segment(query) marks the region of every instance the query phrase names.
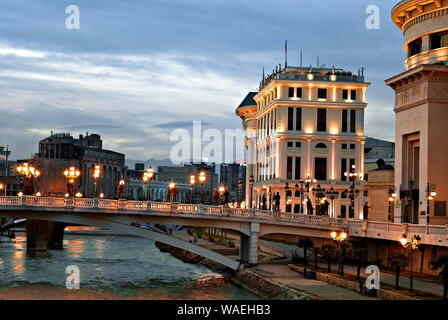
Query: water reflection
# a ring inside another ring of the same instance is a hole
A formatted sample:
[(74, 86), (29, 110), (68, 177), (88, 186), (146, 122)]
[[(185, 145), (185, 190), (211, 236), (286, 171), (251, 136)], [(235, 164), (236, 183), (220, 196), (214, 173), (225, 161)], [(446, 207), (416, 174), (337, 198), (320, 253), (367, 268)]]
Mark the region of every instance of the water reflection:
[[(81, 235), (65, 234), (64, 250), (52, 250), (27, 254), (26, 249), (26, 237), (18, 235), (16, 239), (6, 242), (0, 242), (0, 299), (11, 297), (26, 299), (143, 299), (253, 299), (254, 297), (241, 289), (230, 284), (223, 276), (201, 265), (186, 264), (167, 253), (160, 252), (152, 241), (137, 237), (104, 235)], [(81, 290), (75, 294), (65, 289), (66, 269), (68, 265), (77, 265), (81, 272)]]
[(103, 253), (105, 240), (98, 239), (95, 243), (96, 251), (96, 256), (97, 258), (101, 258), (103, 257)]
[(84, 241), (82, 240), (72, 240), (68, 242), (67, 250), (68, 249), (70, 253), (71, 251), (71, 256), (74, 258), (79, 258), (80, 256), (84, 251)]

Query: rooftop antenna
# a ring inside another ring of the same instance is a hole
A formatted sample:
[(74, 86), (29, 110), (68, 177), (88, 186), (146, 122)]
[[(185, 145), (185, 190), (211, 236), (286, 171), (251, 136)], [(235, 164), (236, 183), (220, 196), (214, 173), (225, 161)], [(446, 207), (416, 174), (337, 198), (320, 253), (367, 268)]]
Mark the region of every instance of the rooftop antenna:
[(264, 85), (265, 74), (264, 67), (263, 65), (263, 71), (262, 82)]
[(287, 40), (285, 40), (285, 70), (287, 67)]
[(319, 63), (319, 56), (317, 56), (317, 67), (318, 69), (320, 64)]
[(302, 67), (303, 58), (302, 49), (300, 52), (300, 67)]

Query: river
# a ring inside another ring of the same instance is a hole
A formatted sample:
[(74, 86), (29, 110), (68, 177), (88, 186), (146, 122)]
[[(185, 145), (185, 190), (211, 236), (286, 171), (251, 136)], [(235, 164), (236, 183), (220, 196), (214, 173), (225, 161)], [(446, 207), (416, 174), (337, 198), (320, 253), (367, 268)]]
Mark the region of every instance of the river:
[[(9, 240), (5, 238), (0, 243), (0, 299), (202, 299), (215, 299), (234, 300), (257, 299), (257, 297), (228, 282), (228, 276), (202, 265), (187, 264), (166, 253), (160, 252), (153, 241), (131, 236), (108, 234), (64, 234), (64, 249), (32, 254), (26, 254), (26, 234), (18, 233), (15, 239)], [(68, 290), (65, 286), (67, 276), (65, 272), (68, 265), (76, 265), (80, 271), (80, 290)]]

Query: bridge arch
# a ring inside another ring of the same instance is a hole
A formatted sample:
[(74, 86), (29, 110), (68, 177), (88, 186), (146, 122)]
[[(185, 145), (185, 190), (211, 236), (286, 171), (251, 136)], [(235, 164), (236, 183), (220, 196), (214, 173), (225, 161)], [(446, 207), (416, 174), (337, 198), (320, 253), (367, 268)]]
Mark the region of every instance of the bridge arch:
[[(110, 215), (102, 214), (90, 214), (42, 212), (36, 212), (28, 211), (19, 214), (22, 219), (38, 220), (47, 221), (61, 222), (69, 224), (86, 225), (97, 227), (106, 228), (116, 232), (137, 236), (156, 241), (181, 249), (188, 251), (221, 264), (235, 271), (239, 269), (240, 263), (216, 252), (176, 238), (157, 232), (134, 226), (134, 222), (138, 222), (142, 220), (135, 217), (123, 216), (116, 216), (111, 219)], [(7, 213), (1, 212), (1, 216), (12, 218), (18, 216), (17, 212), (11, 211)], [(166, 224), (176, 224), (167, 220)]]

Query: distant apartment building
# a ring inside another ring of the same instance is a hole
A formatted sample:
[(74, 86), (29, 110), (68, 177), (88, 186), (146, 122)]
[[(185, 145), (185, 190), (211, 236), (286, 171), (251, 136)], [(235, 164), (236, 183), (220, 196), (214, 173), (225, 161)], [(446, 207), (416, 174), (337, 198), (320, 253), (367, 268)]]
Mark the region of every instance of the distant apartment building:
[[(334, 212), (329, 214), (337, 217), (354, 218), (362, 218), (363, 194), (364, 156), (364, 146), (366, 138), (364, 134), (364, 111), (367, 106), (366, 93), (369, 83), (365, 82), (362, 69), (356, 75), (338, 68), (288, 67), (284, 68), (280, 66), (270, 75), (262, 79), (258, 92), (250, 92), (236, 110), (237, 115), (242, 118), (246, 136), (247, 159), (246, 186), (246, 202), (251, 200), (249, 180), (252, 175), (255, 180), (252, 197), (256, 207), (260, 207), (260, 202), (265, 198), (272, 201), (269, 196), (279, 193), (281, 198), (280, 207), (281, 211), (311, 213), (304, 205), (303, 199), (309, 198), (314, 208), (319, 205), (320, 195), (315, 196), (311, 190), (304, 195), (297, 193), (295, 186), (307, 179), (311, 179), (310, 189), (319, 187), (327, 189), (333, 188), (341, 195), (334, 203)], [(351, 184), (345, 172), (358, 174), (355, 184), (357, 190), (354, 209), (350, 210), (352, 204), (345, 193)], [(291, 194), (286, 202), (286, 183), (288, 183)]]
[[(228, 189), (229, 193), (229, 201), (233, 202), (241, 200), (245, 200), (246, 176), (246, 166), (242, 165), (238, 163), (231, 164), (220, 164), (220, 182)], [(241, 192), (238, 187), (238, 183), (241, 178), (242, 182), (242, 187)]]
[[(186, 163), (183, 167), (173, 166), (158, 166), (155, 181), (151, 182), (151, 199), (162, 201), (166, 201), (166, 191), (171, 181), (175, 182), (178, 190), (177, 201), (183, 203), (189, 203), (192, 196), (192, 203), (199, 203), (202, 195), (202, 202), (206, 204), (213, 204), (213, 194), (219, 183), (215, 164), (197, 163)], [(201, 186), (197, 176), (200, 171), (206, 171), (206, 180), (201, 188)], [(191, 195), (190, 180), (191, 175), (196, 175), (196, 182), (193, 188), (193, 192)]]
[(125, 155), (117, 152), (103, 149), (100, 135), (94, 134), (79, 135), (78, 140), (68, 133), (52, 133), (50, 136), (40, 141), (38, 152), (29, 162), (41, 171), (41, 175), (38, 180), (39, 190), (42, 196), (63, 196), (67, 191), (67, 183), (66, 178), (63, 173), (66, 168), (75, 167), (81, 171), (81, 176), (75, 181), (75, 191), (81, 193), (86, 197), (94, 197), (94, 184), (93, 173), (95, 165), (101, 165), (101, 176), (98, 182), (98, 193), (102, 193), (105, 198), (116, 198), (118, 191), (118, 184), (120, 179), (125, 177), (126, 173), (125, 160)]

